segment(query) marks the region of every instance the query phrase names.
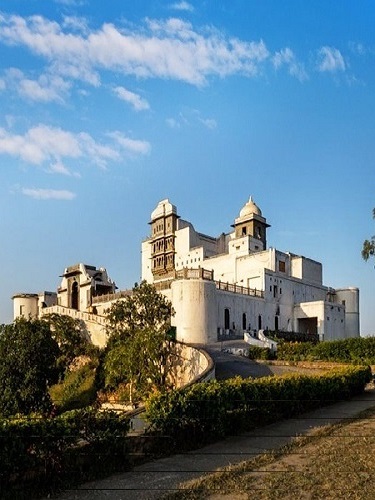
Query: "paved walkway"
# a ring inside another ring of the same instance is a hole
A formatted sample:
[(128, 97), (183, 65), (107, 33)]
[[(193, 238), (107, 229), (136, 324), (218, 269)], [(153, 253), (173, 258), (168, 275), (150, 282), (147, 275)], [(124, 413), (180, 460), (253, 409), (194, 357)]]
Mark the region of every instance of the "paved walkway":
[(352, 400), (342, 402), (304, 414), (296, 418), (286, 420), (272, 424), (238, 436), (231, 436), (224, 440), (189, 453), (175, 455), (138, 466), (131, 471), (115, 475), (103, 480), (83, 484), (78, 489), (63, 492), (58, 498), (67, 500), (82, 499), (148, 500), (160, 498), (166, 493), (177, 489), (180, 483), (193, 478), (197, 478), (208, 472), (252, 458), (257, 455), (281, 447), (292, 441), (295, 436), (306, 434), (313, 429), (357, 416), (361, 411), (375, 406), (375, 389), (366, 390), (363, 394)]

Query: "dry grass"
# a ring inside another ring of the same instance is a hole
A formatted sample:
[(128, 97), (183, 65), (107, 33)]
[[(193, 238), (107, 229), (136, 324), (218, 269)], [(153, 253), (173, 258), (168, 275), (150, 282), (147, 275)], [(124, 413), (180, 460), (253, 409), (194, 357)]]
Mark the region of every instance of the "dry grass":
[(298, 438), (290, 445), (278, 451), (266, 454), (194, 481), (181, 485), (182, 490), (167, 496), (169, 500), (192, 499), (228, 500), (265, 499), (302, 499), (306, 500), (343, 498), (357, 500), (375, 499), (375, 408), (363, 413), (352, 421), (325, 427), (306, 436)]

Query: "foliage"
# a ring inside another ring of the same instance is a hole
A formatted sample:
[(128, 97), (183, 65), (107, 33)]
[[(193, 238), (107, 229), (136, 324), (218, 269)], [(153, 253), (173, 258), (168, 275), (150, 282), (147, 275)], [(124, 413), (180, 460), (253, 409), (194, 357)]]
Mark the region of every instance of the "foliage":
[(375, 337), (360, 337), (331, 341), (325, 341), (314, 345), (310, 343), (279, 343), (276, 358), (288, 361), (325, 361), (360, 364), (375, 364)]
[(40, 320), (27, 320), (21, 317), (12, 324), (1, 327), (0, 336), (0, 415), (7, 416), (17, 414), (28, 414), (32, 412), (48, 412), (51, 407), (51, 400), (47, 388), (56, 381), (58, 376), (56, 361), (60, 351), (57, 343), (52, 337), (48, 324)]
[(172, 437), (177, 447), (187, 444), (196, 445), (205, 441), (248, 430), (255, 426), (289, 417), (310, 409), (339, 400), (351, 397), (363, 391), (365, 384), (371, 380), (371, 372), (369, 367), (358, 367), (350, 366), (315, 376), (291, 375), (283, 377), (267, 377), (259, 379), (244, 379), (238, 378), (196, 384), (190, 387), (152, 396), (147, 403), (147, 418), (155, 432)]
[(50, 328), (52, 336), (58, 344), (60, 349), (60, 355), (58, 360), (58, 364), (62, 373), (63, 373), (75, 357), (85, 354), (93, 354), (92, 344), (88, 340), (83, 331), (81, 321), (66, 315), (62, 315), (55, 313), (54, 313), (43, 316), (43, 321), (46, 321)]
[[(366, 261), (371, 257), (375, 257), (375, 236), (372, 236), (370, 240), (365, 240), (363, 244), (362, 251), (362, 258)], [(375, 207), (373, 210), (373, 217), (375, 220)]]
[(113, 389), (121, 383), (128, 383), (130, 400), (132, 403), (134, 394), (148, 393), (155, 388), (161, 389), (166, 386), (169, 365), (167, 360), (170, 349), (170, 322), (172, 311), (171, 303), (162, 295), (158, 293), (153, 285), (143, 282), (133, 288), (133, 293), (122, 300), (115, 302), (107, 312), (109, 340), (103, 365), (105, 384), (107, 388)]
[(95, 375), (97, 362), (91, 361), (90, 362), (81, 367), (77, 370), (70, 372), (65, 376), (64, 380), (50, 388), (50, 394), (54, 405), (55, 405), (59, 412), (63, 412), (78, 408), (83, 408), (93, 403), (96, 399), (96, 394)]
[(20, 489), (28, 493), (29, 498), (32, 487), (47, 490), (57, 486), (61, 480), (73, 479), (82, 480), (91, 476), (118, 468), (126, 460), (126, 449), (124, 445), (124, 440), (129, 429), (129, 421), (127, 417), (110, 412), (98, 412), (91, 408), (81, 410), (75, 410), (54, 418), (38, 418), (32, 417), (7, 420), (0, 420), (0, 428), (2, 444), (0, 448), (0, 491), (9, 493), (9, 498), (15, 498), (14, 490)]
[(278, 331), (272, 331), (268, 330), (267, 333), (267, 337), (273, 340), (278, 341), (282, 340), (288, 342), (310, 342), (315, 344), (319, 342), (319, 334), (309, 333), (290, 332)]
[(170, 323), (172, 312), (172, 308), (171, 304), (162, 294), (158, 293), (153, 285), (143, 281), (139, 285), (135, 284), (131, 294), (123, 299), (115, 302), (109, 309), (106, 316), (108, 321), (107, 333), (111, 344), (124, 340), (130, 336), (137, 330), (153, 330), (156, 334), (160, 333), (164, 335), (170, 330)]
[(275, 359), (275, 355), (273, 351), (272, 350), (268, 348), (264, 348), (250, 345), (248, 357), (253, 360), (257, 359), (264, 360), (270, 360)]

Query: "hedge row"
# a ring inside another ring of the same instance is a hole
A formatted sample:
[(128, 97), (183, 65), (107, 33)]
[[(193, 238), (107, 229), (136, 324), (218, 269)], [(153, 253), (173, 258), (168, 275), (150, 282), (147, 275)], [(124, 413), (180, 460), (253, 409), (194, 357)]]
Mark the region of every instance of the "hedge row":
[(31, 492), (47, 493), (57, 488), (69, 479), (73, 483), (95, 477), (96, 475), (115, 470), (119, 463), (124, 463), (127, 457), (125, 446), (125, 438), (129, 429), (129, 419), (111, 412), (98, 412), (94, 409), (72, 410), (56, 418), (27, 417), (27, 418), (0, 420), (0, 492), (8, 492), (8, 497), (0, 495), (4, 498), (13, 498), (17, 491), (28, 491), (31, 498)]
[(305, 411), (340, 400), (346, 399), (362, 392), (366, 384), (372, 378), (369, 367), (348, 366), (317, 376), (292, 375), (283, 377), (269, 377), (258, 379), (244, 379), (238, 378), (197, 384), (185, 389), (180, 389), (164, 394), (156, 394), (148, 401), (146, 415), (153, 431), (173, 438), (177, 448), (188, 445), (193, 447), (201, 443), (250, 429), (256, 426), (292, 416)]
[(277, 355), (277, 359), (292, 361), (327, 361), (357, 364), (375, 364), (375, 337), (369, 337), (367, 338), (354, 338), (332, 341), (325, 341), (314, 345), (310, 343), (283, 343), (278, 344)]

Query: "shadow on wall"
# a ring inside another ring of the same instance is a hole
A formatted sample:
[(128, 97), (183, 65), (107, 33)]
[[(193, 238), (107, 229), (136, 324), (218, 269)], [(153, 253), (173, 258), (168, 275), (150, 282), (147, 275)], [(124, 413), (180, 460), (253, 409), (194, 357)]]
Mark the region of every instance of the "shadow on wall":
[(209, 355), (205, 352), (203, 350), (180, 343), (174, 343), (169, 360), (171, 364), (170, 375), (170, 382), (176, 388), (192, 384), (198, 382), (209, 380), (215, 377), (215, 367), (213, 362)]

